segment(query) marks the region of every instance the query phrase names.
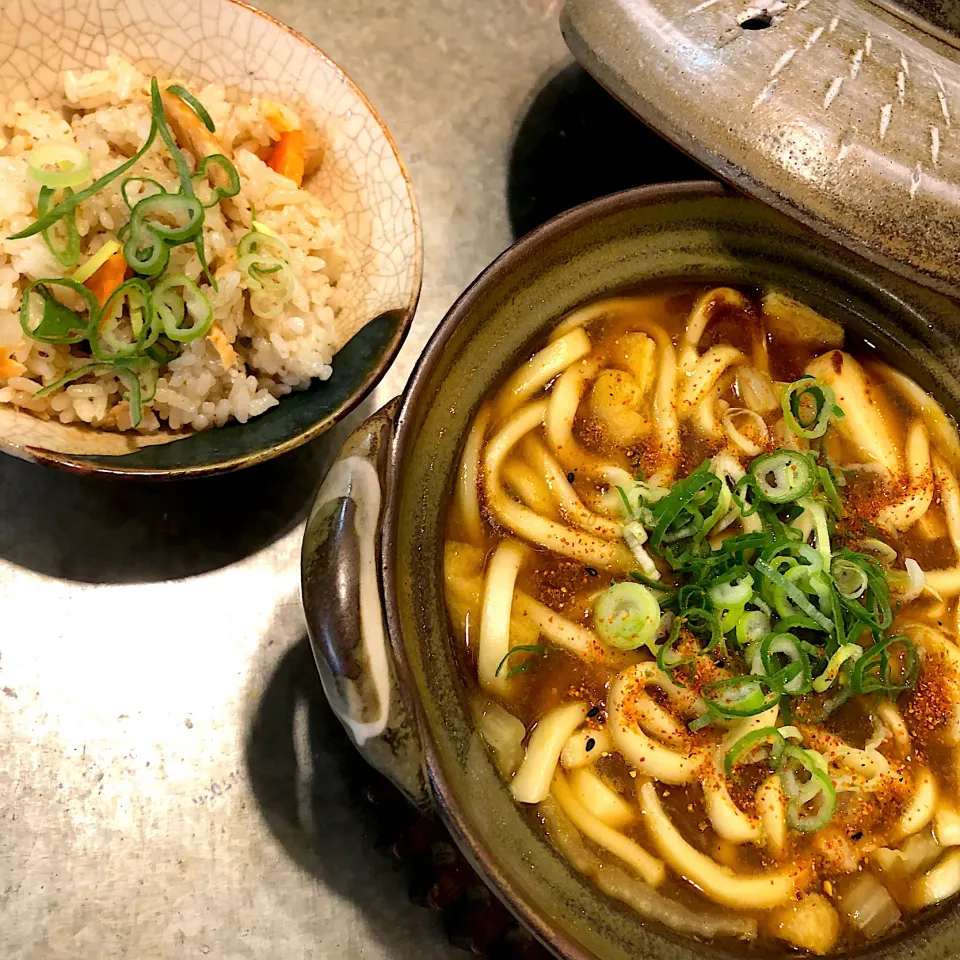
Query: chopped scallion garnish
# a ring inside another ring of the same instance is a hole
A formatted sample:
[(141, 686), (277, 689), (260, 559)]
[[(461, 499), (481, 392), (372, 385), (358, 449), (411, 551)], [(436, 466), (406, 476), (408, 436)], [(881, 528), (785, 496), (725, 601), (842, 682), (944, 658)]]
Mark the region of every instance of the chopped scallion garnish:
[(172, 85), (167, 88), (167, 92), (176, 96), (182, 100), (191, 108), (207, 129), (212, 133), (217, 129), (209, 113), (200, 101), (184, 87), (180, 85)]
[(660, 608), (653, 591), (637, 582), (623, 582), (614, 584), (602, 593), (596, 602), (594, 610), (594, 621), (597, 632), (605, 643), (618, 649), (631, 650), (650, 643), (653, 639), (660, 621)]
[[(546, 650), (544, 646), (536, 644), (529, 645), (518, 645), (511, 648), (504, 656), (499, 663), (495, 672), (495, 676), (499, 676), (502, 670), (510, 658), (516, 654), (522, 652), (537, 653), (541, 655), (545, 654)], [(535, 662), (535, 657), (529, 657), (506, 672), (505, 679), (509, 679), (521, 673), (525, 672), (533, 666)]]

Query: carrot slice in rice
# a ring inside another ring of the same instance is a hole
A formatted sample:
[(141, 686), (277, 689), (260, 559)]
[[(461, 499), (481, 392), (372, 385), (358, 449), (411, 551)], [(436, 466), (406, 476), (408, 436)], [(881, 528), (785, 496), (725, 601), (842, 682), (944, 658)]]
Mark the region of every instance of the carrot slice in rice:
[(271, 151), (266, 161), (268, 166), (281, 175), (290, 179), (299, 187), (302, 183), (305, 166), (305, 139), (302, 129), (283, 132)]
[(97, 299), (102, 308), (111, 295), (124, 280), (127, 272), (127, 264), (121, 251), (117, 251), (102, 264), (85, 282), (85, 286), (93, 292)]
[(21, 376), (26, 371), (26, 367), (21, 363), (12, 358), (10, 348), (0, 348), (0, 377), (8, 378)]

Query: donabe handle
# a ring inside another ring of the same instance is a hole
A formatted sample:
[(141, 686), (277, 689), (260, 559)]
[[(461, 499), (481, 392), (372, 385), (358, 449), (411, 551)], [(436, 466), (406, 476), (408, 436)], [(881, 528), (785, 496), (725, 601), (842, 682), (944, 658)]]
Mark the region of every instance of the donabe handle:
[(308, 519), (301, 557), (302, 597), (312, 649), (328, 701), (362, 756), (419, 806), (430, 803), (422, 765), (423, 753), (416, 725), (415, 712), (398, 679), (385, 622), (380, 575), (380, 534), (386, 458), (399, 405), (397, 398), (366, 420), (347, 440), (325, 478)]

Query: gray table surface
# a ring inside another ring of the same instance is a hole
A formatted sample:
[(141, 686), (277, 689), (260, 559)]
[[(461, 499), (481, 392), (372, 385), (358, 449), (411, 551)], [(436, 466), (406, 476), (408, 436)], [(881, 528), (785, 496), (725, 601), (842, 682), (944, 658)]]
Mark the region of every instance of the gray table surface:
[[(414, 957), (421, 960), (455, 955), (434, 915), (410, 903), (405, 871), (378, 853), (345, 771), (355, 761), (318, 693), (299, 602), (298, 567), (302, 520), (336, 437), (261, 467), (223, 478), (162, 486), (67, 476), (4, 457), (0, 463), (0, 952), (6, 960), (159, 960), (208, 956), (217, 960)], [(462, 288), (515, 237), (576, 202), (639, 182), (681, 178), (697, 169), (655, 140), (571, 63), (557, 28), (558, 0), (266, 0), (261, 5), (323, 47), (365, 90), (392, 129), (412, 174), (423, 217), (426, 257), (421, 307), (401, 356), (363, 409), (368, 412), (400, 391), (429, 334)]]

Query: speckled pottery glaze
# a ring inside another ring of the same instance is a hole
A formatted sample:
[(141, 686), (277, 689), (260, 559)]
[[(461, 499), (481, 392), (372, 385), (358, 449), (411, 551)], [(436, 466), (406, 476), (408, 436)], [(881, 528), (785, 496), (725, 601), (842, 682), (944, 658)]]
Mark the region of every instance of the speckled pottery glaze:
[(269, 459), (318, 436), (353, 409), (380, 379), (399, 350), (410, 324), (420, 291), (422, 258), (420, 226), (409, 178), (389, 132), (361, 91), (320, 49), (276, 20), (236, 0), (37, 0), (0, 4), (0, 95), (5, 101), (55, 96), (64, 69), (100, 69), (107, 55), (119, 53), (143, 69), (157, 68), (199, 81), (224, 83), (230, 96), (272, 95), (311, 117), (325, 134), (327, 151), (322, 167), (306, 184), (344, 225), (347, 262), (342, 285), (346, 295), (338, 323), (345, 344), (334, 359), (332, 377), (286, 399), (262, 416), (181, 438), (170, 433), (141, 438), (41, 420), (7, 405), (0, 406), (0, 449), (24, 458), (79, 471), (163, 478), (224, 472)]
[(621, 0), (566, 0), (560, 23), (569, 48), (585, 68), (645, 122), (730, 183), (867, 257), (946, 293), (960, 296), (960, 6), (953, 0)]
[[(955, 412), (960, 404), (960, 305), (834, 246), (757, 202), (731, 194), (718, 184), (690, 183), (642, 188), (607, 197), (568, 212), (529, 235), (495, 261), (457, 301), (430, 341), (403, 396), (380, 411), (351, 438), (318, 495), (306, 532), (302, 561), (302, 591), (313, 647), (331, 703), (359, 750), (419, 804), (434, 803), (460, 845), (505, 903), (557, 954), (571, 960), (694, 960), (734, 956), (721, 947), (705, 947), (663, 930), (592, 887), (549, 845), (534, 817), (514, 803), (473, 727), (464, 679), (458, 671), (445, 613), (441, 567), (443, 525), (468, 425), (484, 394), (541, 340), (560, 315), (586, 301), (670, 278), (783, 288), (867, 338)], [(946, 960), (960, 955), (960, 920), (955, 909), (935, 914), (905, 941), (887, 941), (867, 953), (876, 960)]]

